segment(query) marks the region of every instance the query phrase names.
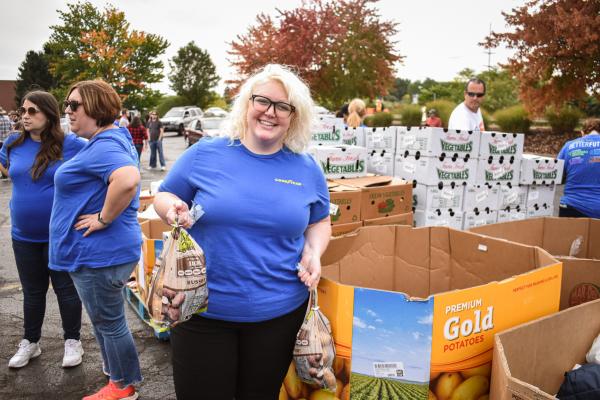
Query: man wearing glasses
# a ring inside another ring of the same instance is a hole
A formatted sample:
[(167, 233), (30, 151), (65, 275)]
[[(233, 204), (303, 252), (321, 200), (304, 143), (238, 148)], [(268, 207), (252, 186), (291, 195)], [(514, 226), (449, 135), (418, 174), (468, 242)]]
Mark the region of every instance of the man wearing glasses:
[(470, 78), (465, 86), (464, 95), (464, 102), (458, 105), (453, 111), (450, 117), (448, 125), (448, 129), (456, 129), (472, 131), (478, 130), (483, 132), (485, 129), (483, 119), (481, 113), (480, 107), (486, 92), (486, 88), (485, 84), (481, 79), (475, 78)]

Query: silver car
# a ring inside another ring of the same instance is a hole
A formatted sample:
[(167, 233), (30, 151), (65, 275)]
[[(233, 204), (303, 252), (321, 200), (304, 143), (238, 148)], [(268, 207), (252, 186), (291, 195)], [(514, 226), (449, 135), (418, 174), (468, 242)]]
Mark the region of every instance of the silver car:
[(178, 132), (178, 135), (183, 135), (186, 126), (195, 118), (202, 117), (203, 111), (199, 107), (191, 106), (186, 106), (182, 107), (172, 107), (160, 120), (162, 123), (165, 131), (174, 131)]

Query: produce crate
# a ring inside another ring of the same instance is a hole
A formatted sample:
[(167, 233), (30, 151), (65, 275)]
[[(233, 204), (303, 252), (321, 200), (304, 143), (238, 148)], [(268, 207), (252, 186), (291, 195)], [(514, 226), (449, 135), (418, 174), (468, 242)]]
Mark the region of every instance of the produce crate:
[(130, 287), (126, 286), (125, 295), (127, 301), (142, 321), (153, 329), (155, 337), (159, 339), (164, 341), (169, 340), (170, 334), (169, 327), (155, 322), (150, 318), (148, 311), (143, 301), (140, 297), (138, 292), (131, 289)]

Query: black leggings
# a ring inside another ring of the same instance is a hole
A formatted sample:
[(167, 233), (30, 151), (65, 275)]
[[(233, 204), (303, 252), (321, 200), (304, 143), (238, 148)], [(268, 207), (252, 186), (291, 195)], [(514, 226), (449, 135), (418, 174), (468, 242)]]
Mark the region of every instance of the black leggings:
[(256, 323), (239, 323), (210, 319), (196, 316), (172, 329), (171, 338), (173, 373), (177, 399), (182, 400), (230, 400), (234, 399), (239, 400), (277, 400), (280, 388), (291, 361), (296, 335), (302, 323), (307, 306), (307, 301), (289, 314), (270, 320)]
[(559, 208), (559, 217), (578, 218), (589, 218), (589, 217), (578, 210), (577, 209), (567, 205), (563, 205), (561, 204)]

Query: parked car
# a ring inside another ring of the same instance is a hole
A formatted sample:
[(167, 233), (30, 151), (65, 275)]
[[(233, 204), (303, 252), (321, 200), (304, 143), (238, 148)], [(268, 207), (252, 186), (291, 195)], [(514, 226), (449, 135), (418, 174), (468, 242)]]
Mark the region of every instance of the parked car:
[(218, 136), (220, 129), (221, 125), (225, 119), (224, 117), (207, 117), (205, 118), (197, 118), (192, 121), (186, 126), (185, 131), (185, 139), (190, 147), (192, 145), (204, 137)]
[(210, 107), (204, 111), (204, 117), (226, 117), (229, 113), (223, 109), (219, 107)]
[(191, 106), (185, 106), (183, 107), (172, 107), (163, 117), (159, 118), (163, 125), (165, 131), (176, 131), (180, 135), (184, 134), (185, 128), (192, 120), (203, 116), (203, 111), (199, 107)]

